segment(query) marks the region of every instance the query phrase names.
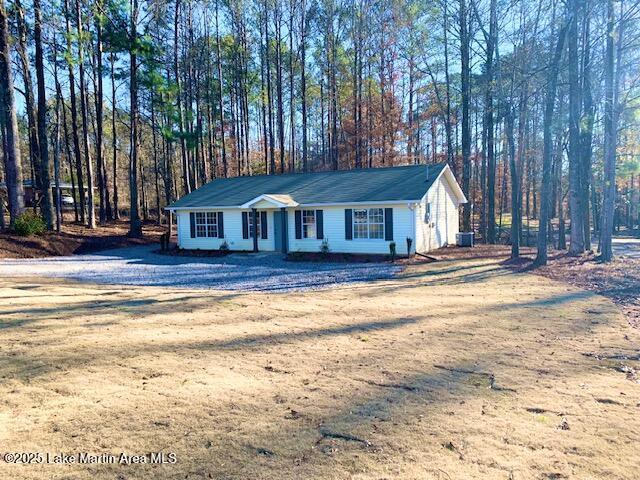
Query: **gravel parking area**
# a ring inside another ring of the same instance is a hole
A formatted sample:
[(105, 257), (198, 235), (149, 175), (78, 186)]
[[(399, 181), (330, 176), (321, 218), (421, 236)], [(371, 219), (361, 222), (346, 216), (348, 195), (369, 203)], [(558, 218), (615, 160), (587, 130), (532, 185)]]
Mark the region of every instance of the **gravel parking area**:
[(242, 291), (287, 291), (310, 290), (337, 286), (341, 284), (391, 278), (403, 267), (379, 263), (361, 264), (347, 264), (286, 262), (280, 254), (270, 253), (246, 254), (232, 254), (225, 257), (178, 257), (161, 255), (154, 253), (155, 246), (143, 246), (101, 252), (96, 254), (34, 259), (0, 259), (0, 276), (17, 276), (29, 277), (38, 276), (64, 278), (93, 283), (144, 286), (161, 286)]

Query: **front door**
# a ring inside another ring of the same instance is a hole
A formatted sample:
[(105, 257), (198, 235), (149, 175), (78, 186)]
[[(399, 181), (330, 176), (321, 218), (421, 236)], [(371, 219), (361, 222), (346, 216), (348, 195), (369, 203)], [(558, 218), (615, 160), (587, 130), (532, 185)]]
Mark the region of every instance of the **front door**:
[(274, 230), (274, 243), (275, 251), (280, 251), (287, 254), (287, 214), (286, 210), (282, 209), (273, 212)]
[(277, 210), (273, 212), (274, 236), (274, 243), (275, 251), (282, 251), (283, 246), (282, 237), (282, 231), (283, 227), (282, 222), (282, 212)]

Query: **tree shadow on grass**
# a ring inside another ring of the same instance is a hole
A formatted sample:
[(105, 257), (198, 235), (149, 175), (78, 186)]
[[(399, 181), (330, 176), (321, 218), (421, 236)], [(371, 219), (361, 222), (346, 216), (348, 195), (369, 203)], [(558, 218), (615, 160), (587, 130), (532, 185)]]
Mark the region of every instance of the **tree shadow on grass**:
[[(472, 285), (487, 281), (501, 277), (507, 277), (514, 274), (514, 273), (498, 265), (487, 268), (487, 265), (465, 265), (461, 266), (440, 270), (416, 271), (404, 272), (395, 280), (383, 281), (379, 284), (355, 285), (344, 287), (350, 289), (360, 289), (365, 290), (364, 295), (370, 296), (374, 296), (378, 295), (382, 292), (387, 293), (409, 289), (413, 289), (431, 286), (443, 286)], [(483, 270), (475, 271), (475, 270), (485, 267)]]
[[(429, 319), (432, 315), (402, 317), (379, 321), (362, 322), (290, 332), (246, 335), (235, 338), (206, 342), (191, 342), (145, 343), (139, 344), (134, 348), (130, 345), (81, 354), (74, 353), (35, 358), (35, 362), (45, 361), (47, 363), (65, 365), (65, 369), (81, 367), (97, 361), (101, 363), (114, 358), (123, 359), (151, 353), (176, 352), (182, 350), (197, 351), (254, 349), (269, 345), (289, 344), (306, 340), (399, 328), (407, 325), (419, 323)], [(488, 313), (498, 312), (502, 315), (513, 310), (525, 311), (529, 308), (549, 307), (586, 300), (596, 295), (590, 292), (578, 291), (525, 301), (487, 305), (484, 310)], [(139, 301), (134, 299), (128, 307), (120, 307), (127, 309), (129, 314), (156, 314), (155, 306), (165, 309), (165, 305), (178, 305), (182, 303), (179, 298), (167, 300), (165, 304), (160, 300)], [(81, 305), (66, 313), (70, 316), (87, 309), (92, 302), (85, 302)], [(461, 316), (478, 313), (478, 307), (461, 310), (455, 310), (455, 314)], [(592, 327), (589, 322), (574, 322), (577, 330), (587, 331)], [(26, 326), (29, 321), (17, 320), (4, 328)], [(0, 358), (0, 371), (10, 375), (11, 365), (3, 365)], [(16, 377), (29, 378), (29, 370), (13, 373)], [(140, 312), (139, 308), (149, 306), (155, 309), (150, 312)], [(110, 302), (104, 302), (103, 307), (110, 306)], [(194, 307), (190, 306), (189, 311), (194, 312)]]
[[(409, 427), (409, 422), (422, 414), (432, 415), (430, 422), (442, 415), (438, 408), (450, 401), (486, 396), (496, 399), (518, 394), (523, 385), (526, 380), (512, 375), (508, 382), (498, 373), (493, 380), (498, 388), (492, 388), (491, 374), (510, 368), (498, 363), (511, 353), (497, 339), (494, 347), (483, 347), (464, 358), (441, 360), (445, 368), (416, 364), (416, 370), (393, 380), (367, 378), (363, 388), (342, 403), (336, 403), (332, 413), (323, 416), (320, 422), (306, 422), (280, 421), (287, 424), (279, 431), (254, 429), (251, 443), (274, 452), (274, 461), (293, 469), (291, 460), (305, 455), (319, 459), (310, 466), (328, 477), (341, 468), (321, 451), (323, 445), (337, 442), (341, 451), (363, 451), (367, 454), (376, 455), (378, 446), (389, 452), (400, 452), (402, 438), (394, 434), (383, 440), (371, 435), (372, 423), (386, 422), (393, 431)], [(214, 353), (222, 350), (252, 353), (254, 350), (300, 342), (313, 342), (324, 338), (395, 329), (427, 322), (430, 316), (405, 316), (378, 321), (370, 321), (285, 332), (247, 335), (234, 338), (213, 341), (130, 344), (102, 350), (63, 352), (52, 350), (53, 355), (41, 356), (29, 353), (0, 358), (0, 381), (11, 380), (29, 381), (52, 372), (66, 373), (117, 360), (121, 364), (136, 364), (130, 360), (138, 356), (170, 354), (180, 356), (192, 351)], [(563, 292), (526, 301), (486, 305), (486, 310), (512, 313), (511, 309), (523, 312), (532, 307), (553, 307), (572, 303), (579, 308), (586, 308), (584, 301), (595, 295), (588, 292)], [(359, 381), (354, 376), (358, 362), (367, 362), (364, 352), (341, 368), (345, 387)], [(522, 339), (526, 348), (532, 342), (539, 326), (544, 326), (548, 320), (536, 316), (527, 322)], [(564, 323), (576, 336), (588, 334), (591, 325), (576, 314), (574, 319)], [(386, 361), (392, 363), (400, 351), (382, 349), (378, 351), (382, 359), (378, 367), (384, 369)], [(196, 462), (209, 462), (212, 450), (198, 450), (192, 453)], [(164, 308), (164, 303), (134, 304), (129, 307), (134, 311), (147, 308)], [(574, 368), (584, 368), (577, 363), (560, 365), (564, 376)], [(292, 436), (299, 439), (294, 450), (283, 450)], [(523, 367), (531, 375), (537, 375), (537, 364)], [(256, 474), (256, 463), (247, 462), (247, 473)], [(478, 312), (476, 308), (455, 313), (463, 315)], [(478, 318), (469, 323), (470, 327), (485, 320)], [(432, 328), (429, 333), (433, 334), (438, 331)]]
[[(370, 379), (359, 380), (352, 375), (344, 376), (343, 389), (351, 392), (360, 381), (364, 388), (355, 388), (356, 393), (346, 398), (339, 395), (332, 409), (325, 404), (320, 418), (307, 418), (304, 410), (278, 424), (278, 429), (254, 430), (251, 443), (272, 451), (279, 473), (288, 478), (286, 471), (306, 458), (307, 466), (318, 473), (318, 477), (342, 476), (342, 464), (333, 457), (338, 452), (349, 458), (354, 454), (375, 456), (382, 452), (388, 457), (397, 454), (402, 458), (407, 440), (401, 431), (407, 428), (410, 436), (416, 423), (422, 416), (427, 423), (447, 422), (447, 414), (442, 407), (450, 404), (452, 409), (468, 400), (479, 398), (501, 403), (508, 397), (527, 397), (528, 392), (542, 388), (537, 382), (541, 375), (560, 378), (583, 377), (587, 373), (584, 364), (576, 362), (554, 364), (541, 371), (538, 363), (507, 365), (502, 361), (510, 356), (510, 352), (497, 342), (494, 346), (475, 351), (472, 358), (454, 359), (443, 364), (435, 363), (404, 375), (397, 371), (385, 379), (385, 361), (375, 360), (380, 373)], [(456, 443), (462, 433), (448, 431), (454, 437), (442, 438), (435, 436), (423, 440), (430, 443), (442, 442), (443, 454), (448, 450), (455, 450), (455, 446), (448, 447), (445, 441)], [(566, 326), (576, 333), (576, 340), (590, 333), (584, 322), (577, 316)], [(536, 344), (537, 330), (531, 329), (524, 339), (526, 344)], [(255, 475), (259, 466), (247, 458), (247, 474)], [(212, 452), (193, 451), (198, 461), (205, 462)], [(366, 363), (369, 357), (359, 356), (350, 360), (350, 366)], [(384, 354), (391, 364), (395, 359), (393, 351)], [(492, 467), (498, 471), (506, 468), (494, 461)], [(564, 302), (565, 298), (547, 303), (554, 306)], [(343, 365), (340, 371), (347, 373), (349, 366)], [(315, 387), (312, 383), (308, 388), (312, 391)], [(503, 447), (516, 454), (511, 447)]]
[[(36, 368), (37, 375), (41, 375), (52, 369), (58, 369), (62, 367), (66, 370), (74, 368), (82, 368), (97, 361), (101, 363), (115, 359), (122, 360), (142, 355), (184, 351), (250, 350), (266, 346), (289, 344), (305, 340), (370, 332), (398, 328), (418, 322), (425, 317), (404, 317), (391, 320), (364, 322), (314, 329), (307, 329), (296, 332), (289, 332), (247, 335), (229, 339), (206, 342), (174, 342), (157, 344), (153, 343), (138, 344), (134, 347), (128, 346), (81, 353), (61, 354), (34, 357), (32, 361), (37, 366), (30, 369), (28, 356), (21, 355), (20, 362), (21, 368), (14, 370), (15, 361), (8, 357), (0, 358), (0, 377), (27, 379), (32, 379), (31, 372)], [(44, 365), (50, 366), (49, 370)]]
[[(79, 315), (95, 316), (101, 309), (105, 313), (119, 313), (141, 315), (159, 313), (154, 307), (171, 309), (171, 313), (178, 314), (193, 311), (193, 306), (188, 303), (193, 300), (206, 301), (206, 306), (210, 307), (216, 303), (220, 303), (237, 298), (237, 294), (223, 294), (203, 298), (203, 295), (188, 295), (165, 299), (150, 297), (131, 299), (105, 300), (94, 300), (72, 303), (68, 302), (54, 306), (46, 307), (17, 308), (0, 310), (0, 329), (15, 328), (45, 320), (63, 320)], [(10, 315), (32, 316), (32, 318), (6, 319)], [(32, 296), (22, 297), (28, 301)], [(59, 324), (60, 329), (67, 326), (63, 324)], [(45, 328), (51, 328), (50, 324)]]

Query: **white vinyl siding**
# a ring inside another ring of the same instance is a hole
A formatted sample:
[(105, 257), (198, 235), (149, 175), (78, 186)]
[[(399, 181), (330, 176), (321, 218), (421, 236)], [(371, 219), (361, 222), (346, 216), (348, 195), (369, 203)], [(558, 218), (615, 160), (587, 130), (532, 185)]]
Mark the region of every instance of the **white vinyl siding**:
[(416, 251), (423, 253), (448, 245), (456, 244), (456, 234), (459, 230), (459, 209), (456, 197), (446, 177), (442, 175), (438, 181), (433, 185), (421, 203), (417, 206), (415, 214), (416, 224)]
[[(224, 234), (225, 239), (219, 238), (191, 238), (190, 233), (190, 212), (185, 210), (176, 212), (177, 224), (178, 246), (185, 249), (216, 250), (226, 240), (229, 246), (230, 250), (245, 251), (253, 251), (253, 240), (251, 237), (247, 239), (243, 239), (242, 234), (242, 210), (236, 208), (232, 209), (216, 209), (223, 212)], [(258, 246), (260, 251), (275, 251), (273, 230), (274, 226), (273, 211), (267, 210), (267, 239), (258, 238)]]
[[(402, 204), (387, 204), (366, 206), (356, 205), (324, 206), (315, 208), (323, 210), (323, 234), (331, 252), (374, 254), (389, 254), (389, 241), (384, 241), (384, 222), (382, 226), (383, 237), (378, 239), (367, 238), (346, 240), (345, 235), (345, 209), (351, 208), (353, 211), (352, 215), (358, 210), (373, 208), (382, 210), (384, 216), (384, 208), (393, 208), (393, 235), (398, 254), (407, 254), (406, 237), (413, 238), (415, 247), (415, 236), (413, 230), (412, 212), (405, 203)], [(319, 252), (323, 239), (295, 239), (295, 209), (288, 209), (289, 237), (289, 252)]]
[[(302, 239), (295, 239), (295, 208), (288, 208), (288, 251), (319, 252), (323, 239), (317, 239), (317, 215), (314, 210), (323, 210), (323, 234), (331, 252), (374, 254), (389, 254), (389, 241), (384, 240), (384, 208), (393, 208), (393, 236), (398, 254), (407, 254), (406, 237), (412, 238), (412, 249), (420, 253), (424, 253), (449, 244), (454, 244), (459, 227), (459, 210), (456, 196), (446, 176), (442, 175), (421, 201), (411, 210), (407, 203), (397, 204), (350, 205), (302, 207)], [(242, 210), (237, 208), (215, 210), (223, 212), (224, 226), (224, 239), (211, 237), (201, 237), (191, 238), (189, 210), (175, 212), (178, 223), (177, 231), (179, 247), (187, 249), (217, 249), (226, 240), (231, 250), (246, 251), (253, 251), (253, 241), (251, 237), (242, 239)], [(275, 251), (274, 231), (274, 209), (264, 209), (267, 213), (267, 239), (258, 238), (258, 247), (260, 251)], [(356, 211), (367, 211), (366, 238), (358, 238), (355, 224)], [(352, 209), (352, 240), (345, 239), (345, 209)], [(371, 238), (370, 230), (373, 224), (373, 236), (382, 238)], [(372, 223), (370, 214), (374, 210)], [(382, 218), (377, 212), (382, 212)]]

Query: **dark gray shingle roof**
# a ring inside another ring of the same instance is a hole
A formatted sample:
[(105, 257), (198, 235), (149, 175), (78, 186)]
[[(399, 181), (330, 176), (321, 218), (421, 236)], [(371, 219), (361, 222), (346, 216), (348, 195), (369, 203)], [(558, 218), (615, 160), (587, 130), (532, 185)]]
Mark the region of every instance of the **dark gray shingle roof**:
[(377, 201), (408, 201), (421, 199), (444, 168), (445, 163), (436, 164), (321, 172), (277, 175), (268, 175), (248, 176), (214, 180), (176, 201), (167, 208), (212, 207), (239, 206), (263, 194), (287, 194), (300, 204), (343, 203)]

